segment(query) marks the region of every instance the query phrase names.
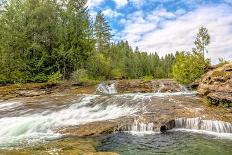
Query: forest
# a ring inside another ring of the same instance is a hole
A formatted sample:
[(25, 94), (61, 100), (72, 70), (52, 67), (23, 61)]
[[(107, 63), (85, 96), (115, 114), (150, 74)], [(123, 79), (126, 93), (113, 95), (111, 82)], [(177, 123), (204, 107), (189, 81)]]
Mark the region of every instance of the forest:
[(101, 11), (97, 13), (96, 17), (91, 17), (86, 5), (87, 1), (79, 0), (11, 0), (6, 3), (1, 4), (2, 7), (0, 15), (0, 84), (13, 83), (43, 82), (59, 80), (75, 80), (80, 81), (97, 80), (120, 79), (144, 79), (173, 78), (182, 83), (189, 83), (200, 77), (204, 72), (209, 64), (209, 60), (204, 59), (205, 47), (209, 42), (209, 36), (206, 28), (201, 28), (198, 37), (205, 36), (205, 40), (199, 40), (195, 42), (196, 46), (191, 52), (179, 51), (175, 55), (170, 54), (160, 57), (156, 52), (149, 54), (145, 51), (140, 51), (139, 48), (133, 49), (127, 41), (123, 41), (114, 42), (109, 24)]

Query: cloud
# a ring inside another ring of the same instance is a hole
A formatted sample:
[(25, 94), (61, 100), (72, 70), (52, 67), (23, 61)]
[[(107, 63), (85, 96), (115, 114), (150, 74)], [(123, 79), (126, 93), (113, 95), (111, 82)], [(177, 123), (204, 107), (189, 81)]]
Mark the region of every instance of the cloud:
[(230, 6), (221, 4), (217, 6), (208, 6), (198, 7), (197, 9), (187, 12), (184, 9), (180, 10), (174, 10), (170, 12), (164, 9), (154, 10), (146, 14), (146, 16), (144, 12), (136, 12), (131, 14), (127, 16), (127, 18), (124, 22), (124, 28), (121, 35), (124, 39), (129, 41), (133, 47), (137, 46), (141, 49), (150, 52), (156, 51), (161, 55), (172, 52), (173, 53), (178, 50), (191, 50), (194, 45), (193, 43), (195, 39), (196, 34), (200, 26), (206, 26), (208, 29), (211, 36), (211, 43), (208, 48), (209, 52), (207, 55), (208, 57), (213, 59), (214, 63), (218, 57), (223, 57), (228, 59), (232, 59), (232, 9)]
[(88, 6), (88, 8), (93, 9), (91, 8), (96, 7), (103, 3), (105, 0), (88, 0), (86, 6)]
[(103, 13), (106, 17), (113, 18), (115, 18), (119, 16), (122, 16), (123, 14), (116, 11), (113, 11), (113, 10), (109, 8), (109, 9), (104, 10)]
[(123, 7), (128, 4), (128, 0), (114, 0), (115, 4), (116, 2), (116, 7), (119, 8)]

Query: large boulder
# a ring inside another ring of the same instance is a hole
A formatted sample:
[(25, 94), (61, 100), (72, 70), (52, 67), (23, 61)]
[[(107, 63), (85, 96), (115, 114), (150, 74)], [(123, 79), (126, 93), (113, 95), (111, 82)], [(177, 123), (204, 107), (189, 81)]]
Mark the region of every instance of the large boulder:
[(232, 63), (230, 63), (216, 69), (210, 71), (204, 75), (203, 76), (198, 88), (198, 94), (206, 96), (210, 99), (217, 104), (222, 103), (232, 103)]

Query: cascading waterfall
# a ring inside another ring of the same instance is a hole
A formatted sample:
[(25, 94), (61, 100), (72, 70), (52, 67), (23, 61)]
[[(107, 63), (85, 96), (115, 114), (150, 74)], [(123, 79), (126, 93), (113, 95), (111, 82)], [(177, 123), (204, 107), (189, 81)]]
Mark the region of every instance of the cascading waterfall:
[(213, 132), (220, 133), (232, 133), (232, 125), (230, 123), (221, 121), (207, 120), (203, 120), (200, 118), (177, 118), (179, 119), (175, 119), (175, 128), (180, 128), (196, 130), (201, 130)]
[(98, 91), (104, 94), (116, 94), (117, 92), (115, 85), (115, 83), (109, 84), (107, 84), (103, 82), (104, 83), (99, 84), (98, 88), (97, 89)]
[(132, 125), (128, 126), (128, 128), (129, 132), (133, 134), (133, 133), (138, 134), (149, 134), (154, 132), (154, 124), (152, 123), (146, 123), (141, 121), (137, 119), (135, 119)]
[[(56, 111), (57, 110), (51, 111), (48, 110), (41, 113), (27, 114), (17, 117), (4, 117), (0, 118), (0, 147), (4, 147), (16, 143), (20, 142), (24, 140), (33, 141), (49, 140), (50, 139), (59, 138), (61, 135), (54, 132), (54, 129), (71, 126), (89, 123), (91, 122), (108, 120), (115, 119), (121, 117), (130, 115), (136, 112), (136, 110), (125, 105), (110, 104), (117, 98), (115, 97), (109, 99), (103, 96), (97, 95), (86, 95), (79, 101), (73, 104), (69, 105), (69, 107)], [(15, 103), (6, 103), (3, 108), (9, 107), (16, 106)], [(102, 101), (101, 103), (98, 103), (98, 99)]]

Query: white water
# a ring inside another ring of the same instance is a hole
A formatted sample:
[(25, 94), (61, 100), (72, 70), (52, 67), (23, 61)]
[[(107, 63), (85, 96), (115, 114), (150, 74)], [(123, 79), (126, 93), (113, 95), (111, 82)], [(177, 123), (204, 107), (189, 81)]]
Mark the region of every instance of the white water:
[(132, 125), (128, 126), (128, 132), (132, 134), (151, 134), (155, 133), (154, 130), (154, 124), (152, 123), (146, 123), (141, 120), (137, 119), (135, 119)]
[(18, 117), (5, 117), (0, 119), (0, 147), (8, 146), (19, 142), (26, 141), (30, 142), (31, 141), (38, 141), (52, 139), (62, 136), (53, 132), (53, 130), (62, 127), (70, 126), (88, 123), (90, 122), (107, 120), (114, 119), (124, 116), (134, 114), (135, 110), (126, 106), (108, 105), (101, 106), (101, 104), (91, 105), (93, 99), (94, 99), (100, 96), (96, 95), (86, 95), (79, 103), (75, 103), (68, 107), (68, 108), (57, 111), (49, 112), (51, 111), (44, 111), (43, 113), (39, 113), (35, 114), (22, 116)]
[(176, 96), (191, 95), (196, 95), (197, 92), (195, 91), (187, 91), (185, 92), (175, 92), (167, 93), (169, 92), (163, 93), (130, 93), (124, 94), (114, 95), (117, 96), (121, 97), (125, 96), (123, 97), (130, 96), (136, 98), (147, 98), (147, 99), (151, 97), (163, 97)]
[(0, 107), (0, 111), (8, 110), (13, 109), (23, 104), (20, 104), (22, 103), (12, 101), (10, 102), (1, 102)]
[(115, 83), (109, 84), (107, 84), (103, 82), (104, 83), (99, 84), (98, 88), (97, 89), (98, 91), (104, 94), (116, 94), (117, 92), (116, 88), (115, 87)]
[(163, 82), (160, 82), (160, 88), (159, 88), (157, 93), (160, 93), (161, 89), (166, 86), (164, 84)]
[[(109, 96), (91, 95), (85, 95), (81, 101), (72, 104), (66, 108), (56, 111), (50, 111), (54, 109), (45, 110), (41, 113), (37, 113), (22, 115), (18, 117), (6, 117), (0, 118), (0, 147), (11, 146), (19, 142), (30, 142), (47, 140), (51, 139), (58, 138), (63, 135), (55, 133), (54, 134), (54, 130), (58, 128), (83, 124), (91, 122), (108, 120), (122, 117), (135, 114), (137, 111), (138, 105), (142, 105), (139, 110), (145, 112), (145, 102), (151, 100), (151, 97), (164, 97), (168, 96), (189, 95), (195, 94), (195, 92), (189, 92), (166, 93), (144, 93), (113, 95)], [(143, 121), (135, 120), (132, 126), (130, 126), (129, 132), (139, 134), (150, 134), (154, 133), (154, 123), (143, 123)], [(14, 102), (2, 102), (0, 105), (0, 112), (6, 110), (17, 108), (17, 107), (22, 105), (22, 103)], [(202, 126), (202, 129), (209, 129), (210, 123), (205, 122), (206, 126)], [(190, 124), (191, 124), (190, 128), (195, 128), (199, 130), (194, 123), (194, 119)], [(180, 127), (184, 128), (183, 121), (179, 120)], [(219, 128), (218, 132), (223, 129)], [(189, 126), (187, 125), (185, 128)]]
[(180, 90), (184, 92), (189, 91), (186, 87), (180, 84), (179, 83), (179, 87), (182, 89)]
[(217, 133), (227, 133), (232, 134), (232, 125), (230, 123), (221, 121), (207, 120), (203, 120), (200, 118), (177, 118), (179, 119), (175, 119), (175, 128), (195, 130), (203, 131), (207, 131)]

